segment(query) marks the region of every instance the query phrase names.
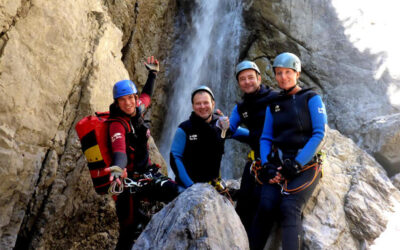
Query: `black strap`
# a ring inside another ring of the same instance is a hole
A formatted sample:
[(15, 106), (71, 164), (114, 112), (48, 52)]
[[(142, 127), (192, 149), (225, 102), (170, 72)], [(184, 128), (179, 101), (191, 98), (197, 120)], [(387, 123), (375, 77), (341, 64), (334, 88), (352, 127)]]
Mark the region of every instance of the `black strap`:
[(282, 95), (286, 95), (290, 93), (297, 85), (297, 82), (294, 86), (287, 90), (283, 89), (280, 93)]
[(114, 117), (112, 118), (108, 118), (107, 122), (111, 122), (109, 123), (116, 121), (123, 125), (124, 128), (127, 133), (131, 132), (131, 130), (132, 130), (130, 125), (127, 121), (122, 118), (118, 117)]

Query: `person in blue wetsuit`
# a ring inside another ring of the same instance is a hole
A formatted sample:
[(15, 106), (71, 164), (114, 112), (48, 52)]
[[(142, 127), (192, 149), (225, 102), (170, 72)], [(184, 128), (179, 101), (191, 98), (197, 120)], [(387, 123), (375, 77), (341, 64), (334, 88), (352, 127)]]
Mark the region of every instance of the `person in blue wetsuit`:
[(262, 133), (267, 105), (273, 101), (278, 96), (278, 92), (269, 88), (269, 87), (261, 84), (261, 74), (257, 65), (251, 61), (246, 60), (239, 63), (236, 67), (236, 77), (240, 89), (244, 94), (241, 102), (236, 105), (230, 115), (230, 130), (235, 133), (239, 125), (244, 125), (249, 131), (248, 137), (242, 141), (247, 143), (251, 149), (249, 156), (242, 175), (240, 189), (237, 200), (236, 210), (248, 235), (257, 207), (259, 195), (256, 192), (256, 183), (255, 179), (250, 173), (250, 167), (254, 161), (259, 157), (259, 140)]
[[(218, 110), (214, 114), (215, 102), (214, 94), (209, 87), (201, 86), (192, 91), (192, 106), (193, 110), (189, 119), (181, 123), (177, 130), (172, 143), (170, 155), (170, 161), (171, 167), (175, 175), (175, 181), (180, 185), (186, 188), (198, 182), (212, 182), (220, 178), (220, 164), (222, 156), (224, 152), (224, 145), (225, 139), (231, 137), (232, 133), (229, 130), (229, 118), (225, 116)], [(247, 129), (240, 128), (234, 137), (239, 136), (247, 136)]]
[[(327, 121), (325, 107), (319, 95), (311, 89), (302, 89), (297, 83), (301, 70), (301, 62), (295, 54), (285, 52), (277, 56), (274, 61), (273, 66), (275, 77), (281, 92), (279, 97), (267, 107), (265, 121), (260, 143), (260, 153), (262, 164), (262, 168), (256, 172), (260, 184), (260, 201), (256, 215), (251, 227), (249, 239), (251, 249), (263, 249), (274, 222), (279, 219), (282, 229), (282, 244), (283, 250), (300, 249), (302, 236), (301, 215), (305, 204), (311, 195), (320, 177), (320, 161), (318, 155), (320, 147), (325, 135), (325, 128)], [(299, 188), (304, 184), (304, 188)]]

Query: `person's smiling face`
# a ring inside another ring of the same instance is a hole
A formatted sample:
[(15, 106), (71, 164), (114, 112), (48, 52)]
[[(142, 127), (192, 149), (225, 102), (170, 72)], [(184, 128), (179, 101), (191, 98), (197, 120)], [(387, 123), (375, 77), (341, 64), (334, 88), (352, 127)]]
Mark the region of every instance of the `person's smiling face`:
[(193, 110), (197, 116), (202, 117), (200, 118), (206, 119), (210, 118), (214, 110), (215, 104), (211, 97), (208, 93), (204, 91), (199, 91), (201, 92), (196, 93), (193, 98), (193, 105), (192, 103)]
[(256, 92), (259, 88), (261, 83), (261, 77), (255, 70), (251, 69), (247, 69), (242, 71), (241, 71), (238, 76), (238, 83), (240, 88), (244, 93), (249, 94)]
[(136, 111), (136, 109), (137, 95), (133, 94), (129, 94), (131, 95), (127, 95), (117, 98), (118, 106), (122, 111), (128, 115), (133, 116), (135, 115)]
[(284, 89), (282, 90), (287, 90), (291, 88), (296, 85), (298, 79), (300, 75), (300, 72), (296, 72), (296, 71), (290, 68), (277, 67), (273, 70), (275, 70), (275, 78), (278, 84), (279, 88)]

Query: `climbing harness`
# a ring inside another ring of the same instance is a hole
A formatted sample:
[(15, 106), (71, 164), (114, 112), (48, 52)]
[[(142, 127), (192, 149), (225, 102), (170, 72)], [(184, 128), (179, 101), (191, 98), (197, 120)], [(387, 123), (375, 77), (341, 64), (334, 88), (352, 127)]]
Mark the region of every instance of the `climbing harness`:
[(261, 170), (262, 169), (261, 160), (259, 159), (255, 160), (253, 160), (251, 165), (250, 168), (250, 172), (255, 178), (257, 182), (261, 185), (263, 185), (263, 182), (259, 179), (258, 175), (259, 177), (259, 170)]
[[(308, 171), (313, 171), (313, 175), (306, 181), (298, 184), (294, 181), (289, 181), (285, 180), (281, 183), (277, 184), (281, 186), (281, 194), (287, 195), (297, 193), (306, 189), (315, 182), (315, 181), (320, 173), (322, 179), (323, 174), (323, 170), (322, 168), (323, 162), (326, 156), (323, 151), (319, 151), (314, 158), (313, 162), (305, 166), (299, 171), (299, 175)], [(261, 185), (265, 184), (259, 179), (259, 172), (262, 168), (261, 161), (254, 158), (254, 151), (251, 151), (248, 155), (249, 160), (253, 160), (250, 167), (250, 173), (254, 176), (256, 181)], [(277, 150), (278, 153), (281, 158), (281, 151)]]
[(135, 193), (137, 192), (139, 188), (141, 188), (153, 180), (150, 178), (143, 178), (136, 181), (133, 180), (127, 177), (122, 179), (121, 184), (118, 183), (117, 180), (112, 181), (109, 188), (109, 192), (107, 193), (114, 195), (118, 195), (122, 193), (125, 187), (130, 189), (130, 193)]
[(254, 161), (255, 159), (255, 151), (253, 150), (251, 150), (248, 154), (247, 156), (249, 161)]
[(317, 179), (318, 175), (321, 171), (322, 165), (316, 162), (315, 163), (308, 165), (306, 165), (302, 170), (301, 168), (300, 173), (302, 173), (312, 168), (315, 171), (311, 180), (307, 181), (300, 185), (296, 187), (290, 188), (288, 186), (288, 181), (286, 180), (282, 183), (280, 184), (281, 188), (281, 193), (286, 195), (293, 194), (297, 193), (306, 189), (312, 184), (313, 184), (316, 179)]
[(254, 176), (258, 184), (263, 185), (263, 183), (259, 178), (259, 173), (258, 171), (262, 169), (261, 161), (258, 157), (257, 160), (255, 156), (255, 151), (253, 150), (251, 150), (248, 154), (247, 156), (249, 161), (251, 161), (250, 172), (250, 174)]
[(323, 175), (322, 167), (325, 157), (325, 153), (321, 151), (316, 154), (315, 159), (311, 164), (306, 165), (301, 169), (299, 174), (304, 173), (309, 170), (310, 171), (314, 171), (312, 177), (307, 181), (303, 183), (298, 185), (299, 186), (289, 187), (289, 185), (294, 182), (289, 182), (286, 180), (282, 183), (278, 184), (281, 186), (281, 193), (285, 195), (294, 194), (302, 191), (306, 189), (315, 182), (315, 181), (320, 173), (321, 173), (321, 179)]

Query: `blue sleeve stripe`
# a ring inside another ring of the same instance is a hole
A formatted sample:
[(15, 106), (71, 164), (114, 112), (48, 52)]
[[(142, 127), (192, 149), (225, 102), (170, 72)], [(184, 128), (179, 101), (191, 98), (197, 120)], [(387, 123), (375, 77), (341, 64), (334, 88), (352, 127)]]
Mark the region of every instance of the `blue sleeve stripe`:
[(312, 136), (301, 151), (296, 157), (296, 161), (303, 166), (307, 164), (313, 157), (317, 152), (316, 152), (323, 139), (325, 135), (325, 126), (327, 123), (327, 118), (325, 106), (322, 101), (321, 96), (317, 95), (313, 97), (308, 101), (308, 106), (311, 118), (313, 132), (312, 130)]
[(239, 125), (241, 120), (240, 116), (238, 112), (237, 105), (236, 105), (233, 110), (230, 116), (230, 130), (231, 130), (234, 135)]
[(175, 162), (180, 180), (182, 181), (185, 187), (188, 187), (194, 184), (193, 183), (187, 172), (183, 163), (183, 154), (185, 149), (186, 139), (186, 134), (183, 129), (179, 128), (178, 128), (174, 137), (171, 148), (171, 153), (174, 159), (170, 159)]
[(262, 134), (260, 138), (260, 155), (262, 164), (268, 162), (267, 157), (270, 154), (271, 150), (272, 143), (273, 137), (273, 119), (272, 115), (270, 111), (270, 107), (268, 106), (266, 110), (266, 114), (264, 124), (263, 130)]

